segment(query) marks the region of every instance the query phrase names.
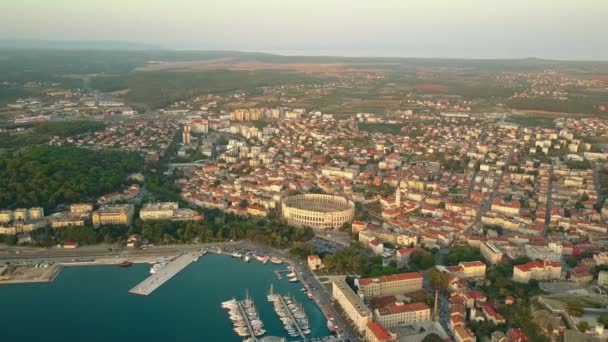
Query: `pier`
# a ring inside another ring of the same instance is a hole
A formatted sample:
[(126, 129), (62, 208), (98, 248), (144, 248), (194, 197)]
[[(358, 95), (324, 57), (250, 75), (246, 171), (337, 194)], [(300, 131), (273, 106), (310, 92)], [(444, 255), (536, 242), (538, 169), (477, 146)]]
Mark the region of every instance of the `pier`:
[(298, 333), (303, 340), (306, 341), (308, 340), (306, 336), (302, 330), (298, 321), (292, 312), (289, 308), (282, 295), (277, 295), (285, 311), (289, 316), (292, 322), (296, 329), (297, 329)]
[(150, 294), (183, 269), (195, 260), (198, 256), (191, 253), (187, 253), (178, 257), (172, 261), (166, 266), (155, 273), (151, 275), (138, 285), (132, 288), (129, 292), (134, 294), (145, 295), (145, 296)]
[(248, 315), (243, 306), (243, 305), (242, 301), (237, 301), (237, 306), (240, 313), (243, 317), (246, 323), (247, 328), (249, 332), (250, 337), (254, 339), (256, 342), (260, 341), (256, 336), (253, 328), (251, 325), (250, 319)]

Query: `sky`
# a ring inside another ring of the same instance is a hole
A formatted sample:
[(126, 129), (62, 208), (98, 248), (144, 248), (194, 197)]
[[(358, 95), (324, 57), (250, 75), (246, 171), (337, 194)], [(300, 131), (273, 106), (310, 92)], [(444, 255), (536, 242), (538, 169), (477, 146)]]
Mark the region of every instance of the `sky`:
[(523, 58), (530, 57), (564, 59), (608, 60), (608, 0), (0, 0), (0, 39), (78, 40), (83, 41), (126, 41), (158, 45), (169, 49), (254, 51), (304, 55), (377, 56), (463, 58)]

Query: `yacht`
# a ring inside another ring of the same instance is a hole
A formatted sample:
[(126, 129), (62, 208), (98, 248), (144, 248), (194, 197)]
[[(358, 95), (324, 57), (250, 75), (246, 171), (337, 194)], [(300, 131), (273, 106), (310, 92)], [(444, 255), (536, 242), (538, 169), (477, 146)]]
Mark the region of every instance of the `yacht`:
[(279, 258), (274, 256), (270, 258), (270, 262), (274, 264), (278, 264), (279, 265), (283, 263), (283, 261)]
[(251, 259), (252, 258), (248, 255), (247, 254), (244, 258), (245, 263), (246, 262), (249, 262)]

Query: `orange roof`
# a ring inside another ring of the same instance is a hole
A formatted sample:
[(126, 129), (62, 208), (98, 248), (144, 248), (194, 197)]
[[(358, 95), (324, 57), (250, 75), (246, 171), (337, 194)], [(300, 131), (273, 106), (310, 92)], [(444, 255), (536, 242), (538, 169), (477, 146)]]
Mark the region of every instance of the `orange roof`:
[(560, 267), (560, 264), (556, 262), (549, 261), (543, 262), (545, 263), (538, 261), (532, 261), (525, 264), (515, 265), (514, 268), (516, 268), (520, 270), (525, 272), (529, 272), (531, 269), (536, 268), (554, 267), (555, 268)]
[(404, 273), (398, 274), (393, 275), (383, 276), (376, 278), (362, 278), (358, 280), (359, 285), (364, 286), (374, 283), (378, 282), (380, 283), (387, 282), (404, 280), (413, 279), (422, 279), (422, 274), (419, 272), (408, 272)]
[(386, 307), (378, 309), (378, 312), (381, 316), (401, 313), (406, 312), (412, 312), (417, 311), (428, 310), (429, 308), (425, 303), (419, 302), (408, 304), (394, 303)]
[(377, 340), (388, 340), (392, 338), (391, 334), (379, 323), (377, 322), (368, 322), (367, 325), (368, 329), (372, 332)]

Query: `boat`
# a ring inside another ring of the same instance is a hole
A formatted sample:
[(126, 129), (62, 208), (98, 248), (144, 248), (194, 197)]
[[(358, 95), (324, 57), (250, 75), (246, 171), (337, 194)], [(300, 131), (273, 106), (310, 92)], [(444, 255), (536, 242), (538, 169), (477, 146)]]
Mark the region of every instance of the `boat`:
[(258, 261), (264, 263), (266, 259), (267, 258), (263, 255), (258, 255), (254, 258)]
[(289, 278), (296, 277), (297, 275), (296, 273), (292, 271), (293, 272), (288, 273), (287, 276)]
[(202, 255), (206, 255), (207, 253), (207, 249), (204, 249), (202, 253)]
[(288, 279), (290, 283), (291, 282), (293, 283), (298, 282), (298, 278), (296, 277), (292, 277)]
[(150, 274), (154, 274), (162, 269), (168, 265), (168, 262), (164, 261), (156, 263), (151, 267), (150, 271)]
[(246, 255), (244, 258), (245, 263), (246, 262), (249, 262), (251, 260), (250, 256)]
[(336, 327), (332, 321), (331, 320), (327, 320), (327, 328), (329, 332), (333, 334), (334, 333), (336, 332)]
[(307, 295), (309, 299), (313, 299), (314, 298), (312, 293), (310, 292), (308, 292)]
[(279, 265), (283, 263), (283, 261), (279, 258), (274, 256), (270, 258), (270, 261), (271, 263)]
[(238, 259), (242, 258), (243, 255), (241, 253), (235, 252), (230, 255), (234, 258), (238, 258)]
[(122, 267), (128, 267), (132, 265), (132, 262), (128, 261), (129, 260), (125, 260), (117, 264), (117, 266)]

